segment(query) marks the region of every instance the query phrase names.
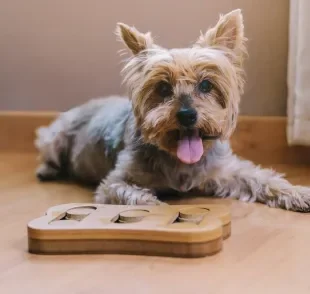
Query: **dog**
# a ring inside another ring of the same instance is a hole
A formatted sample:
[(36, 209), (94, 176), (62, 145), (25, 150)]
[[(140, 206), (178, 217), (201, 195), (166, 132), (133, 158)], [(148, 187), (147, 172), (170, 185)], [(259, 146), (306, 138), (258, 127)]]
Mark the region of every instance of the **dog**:
[(292, 185), (282, 175), (270, 169), (264, 169), (238, 157), (231, 150), (229, 139), (236, 127), (239, 111), (240, 98), (243, 94), (245, 79), (244, 63), (247, 53), (242, 12), (239, 8), (219, 17), (217, 24), (200, 35), (194, 43), (187, 48), (173, 49), (166, 49), (155, 43), (150, 32), (142, 33), (135, 28), (122, 23), (117, 24), (116, 34), (125, 45), (131, 54), (122, 69), (123, 79), (128, 91), (128, 97), (111, 97), (94, 99), (60, 114), (49, 126), (38, 128), (35, 143), (40, 155), (41, 161), (35, 175), (42, 181), (69, 178), (88, 184), (96, 185), (94, 196), (95, 202), (104, 204), (157, 205), (163, 203), (157, 196), (164, 191), (182, 193), (190, 191), (197, 191), (218, 197), (231, 197), (250, 202), (260, 202), (272, 207), (307, 213), (310, 209), (310, 188)]

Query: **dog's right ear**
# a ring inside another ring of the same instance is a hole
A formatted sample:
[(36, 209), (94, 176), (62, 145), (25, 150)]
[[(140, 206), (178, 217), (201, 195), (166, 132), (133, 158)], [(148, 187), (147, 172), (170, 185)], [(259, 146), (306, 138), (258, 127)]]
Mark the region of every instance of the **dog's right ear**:
[(142, 33), (133, 27), (131, 27), (127, 25), (122, 23), (118, 23), (117, 26), (116, 30), (116, 34), (132, 52), (135, 55), (143, 51), (152, 47), (153, 43), (153, 38), (152, 38), (150, 33)]

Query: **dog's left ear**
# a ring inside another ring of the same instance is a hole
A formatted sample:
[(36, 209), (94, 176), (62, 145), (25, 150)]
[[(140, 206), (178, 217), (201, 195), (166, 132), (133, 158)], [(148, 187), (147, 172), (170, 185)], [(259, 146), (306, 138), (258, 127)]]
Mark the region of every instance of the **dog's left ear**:
[(117, 26), (116, 30), (116, 34), (125, 44), (132, 52), (135, 55), (147, 49), (152, 47), (153, 43), (153, 38), (152, 38), (150, 33), (142, 33), (140, 32), (135, 28), (122, 23), (118, 23)]
[(220, 16), (220, 18), (216, 26), (210, 29), (204, 34), (200, 36), (195, 45), (199, 47), (222, 47), (237, 51), (242, 47), (245, 40), (244, 33), (243, 17), (240, 9), (232, 11), (224, 16)]

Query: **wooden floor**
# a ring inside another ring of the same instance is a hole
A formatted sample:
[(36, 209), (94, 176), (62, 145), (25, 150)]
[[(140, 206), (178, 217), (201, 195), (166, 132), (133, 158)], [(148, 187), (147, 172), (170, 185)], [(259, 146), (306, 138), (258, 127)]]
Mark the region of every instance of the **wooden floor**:
[[(0, 154), (0, 186), (1, 190), (0, 203), (0, 230), (1, 234), (0, 253), (0, 292), (5, 294), (18, 293), (88, 293), (133, 293), (137, 294), (160, 293), (215, 294), (226, 293), (310, 293), (309, 265), (310, 257), (310, 215), (271, 209), (259, 204), (247, 204), (236, 201), (216, 200), (232, 206), (232, 236), (225, 241), (223, 251), (215, 256), (199, 259), (182, 259), (157, 257), (88, 255), (68, 256), (41, 256), (28, 254), (26, 228), (28, 221), (41, 215), (50, 206), (68, 202), (85, 202), (92, 201), (91, 190), (64, 183), (54, 183), (42, 184), (37, 182), (34, 176), (35, 156), (31, 154), (7, 154)], [(286, 172), (292, 181), (299, 184), (310, 184), (310, 167), (277, 165), (279, 171)], [(180, 203), (203, 203), (211, 200), (200, 198), (184, 199)]]

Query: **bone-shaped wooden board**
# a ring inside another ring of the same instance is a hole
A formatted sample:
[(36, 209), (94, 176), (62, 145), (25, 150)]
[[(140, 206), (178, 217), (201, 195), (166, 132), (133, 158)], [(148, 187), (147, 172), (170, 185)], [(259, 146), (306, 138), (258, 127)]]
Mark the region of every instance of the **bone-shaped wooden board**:
[(209, 204), (203, 205), (170, 205), (146, 206), (109, 205), (85, 203), (72, 203), (51, 207), (44, 216), (34, 219), (28, 223), (28, 244), (29, 252), (39, 254), (73, 254), (82, 253), (127, 254), (181, 257), (200, 257), (215, 254), (222, 249), (224, 240), (231, 235), (231, 217), (229, 208), (224, 205)]

